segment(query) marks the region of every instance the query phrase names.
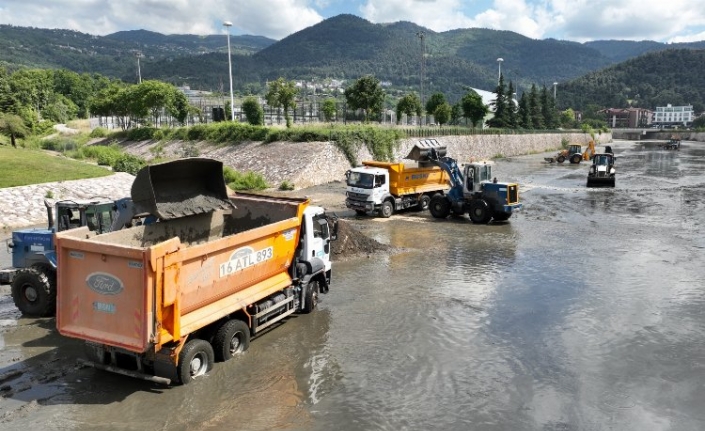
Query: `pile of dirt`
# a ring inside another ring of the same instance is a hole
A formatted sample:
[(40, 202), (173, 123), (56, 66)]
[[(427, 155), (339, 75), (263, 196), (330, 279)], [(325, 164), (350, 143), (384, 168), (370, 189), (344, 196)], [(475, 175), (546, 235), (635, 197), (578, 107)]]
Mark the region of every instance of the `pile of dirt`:
[(343, 219), (339, 219), (338, 224), (338, 236), (337, 240), (331, 242), (331, 258), (333, 261), (363, 255), (370, 254), (378, 252), (391, 251), (392, 247), (386, 244), (381, 243), (367, 236), (354, 227), (347, 221)]

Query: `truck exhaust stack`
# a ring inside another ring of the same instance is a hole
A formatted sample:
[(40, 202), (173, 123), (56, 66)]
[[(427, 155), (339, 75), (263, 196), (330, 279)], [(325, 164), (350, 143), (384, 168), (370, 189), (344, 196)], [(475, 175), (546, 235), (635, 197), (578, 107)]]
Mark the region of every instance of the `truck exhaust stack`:
[(223, 175), (223, 163), (217, 160), (202, 158), (188, 158), (145, 167), (139, 171), (133, 183), (131, 191), (131, 196), (138, 213), (148, 213), (162, 220), (169, 220), (198, 214), (209, 213), (218, 210), (231, 210), (235, 207), (228, 198), (226, 185)]

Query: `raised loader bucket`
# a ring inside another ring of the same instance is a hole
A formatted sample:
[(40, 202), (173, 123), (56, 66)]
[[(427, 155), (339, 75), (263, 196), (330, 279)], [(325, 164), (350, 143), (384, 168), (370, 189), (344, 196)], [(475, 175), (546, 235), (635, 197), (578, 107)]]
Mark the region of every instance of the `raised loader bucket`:
[(446, 146), (440, 144), (434, 139), (424, 139), (426, 140), (421, 140), (416, 144), (414, 146), (406, 158), (412, 160), (419, 162), (426, 162), (430, 160), (433, 153), (435, 152), (435, 158), (437, 159), (446, 155)]
[(163, 220), (174, 219), (198, 214), (207, 213), (222, 209), (233, 209), (234, 205), (228, 198), (226, 186), (223, 174), (223, 165), (220, 161), (204, 158), (187, 158), (145, 167), (139, 171), (132, 185), (131, 196), (138, 213), (148, 213)]

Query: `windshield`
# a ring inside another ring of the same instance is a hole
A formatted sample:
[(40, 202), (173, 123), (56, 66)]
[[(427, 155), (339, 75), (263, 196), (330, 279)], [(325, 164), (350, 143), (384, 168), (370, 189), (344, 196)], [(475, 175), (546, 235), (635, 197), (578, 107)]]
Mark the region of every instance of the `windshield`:
[(347, 179), (347, 185), (353, 187), (367, 188), (369, 189), (373, 188), (374, 179), (374, 175), (366, 173), (356, 172), (350, 172)]
[(611, 162), (611, 157), (607, 155), (598, 155), (600, 156), (596, 156), (594, 160), (596, 165), (609, 165)]

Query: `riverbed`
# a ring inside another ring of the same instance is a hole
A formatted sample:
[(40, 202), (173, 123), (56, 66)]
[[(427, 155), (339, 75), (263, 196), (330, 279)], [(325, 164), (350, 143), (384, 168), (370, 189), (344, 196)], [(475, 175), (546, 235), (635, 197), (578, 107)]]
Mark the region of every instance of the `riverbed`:
[(351, 223), (367, 235), (394, 248), (394, 253), (378, 253), (334, 263), (333, 285), (315, 313), (293, 317), (283, 325), (253, 340), (244, 356), (216, 366), (207, 376), (186, 386), (166, 387), (78, 366), (82, 344), (56, 335), (53, 319), (24, 319), (15, 311), (6, 289), (0, 297), (0, 428), (4, 430), (52, 429), (285, 430), (705, 430), (705, 269), (702, 264), (705, 241), (704, 224), (705, 144), (684, 141), (679, 151), (666, 151), (651, 143), (617, 141), (611, 144), (617, 157), (616, 188), (586, 189), (588, 163), (559, 165), (544, 162), (545, 153), (497, 160), (494, 173), (500, 181), (518, 181), (524, 208), (504, 224), (473, 225), (467, 217), (434, 220), (428, 212), (403, 212), (388, 219), (349, 216)]

